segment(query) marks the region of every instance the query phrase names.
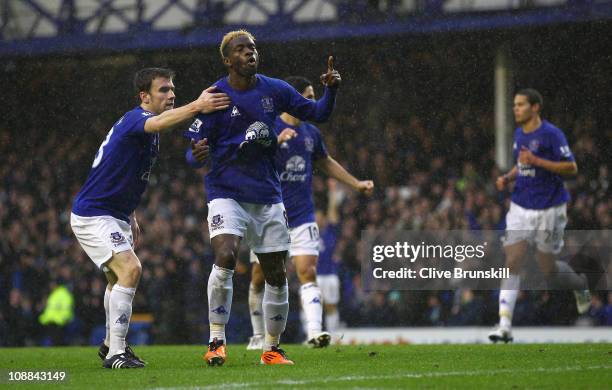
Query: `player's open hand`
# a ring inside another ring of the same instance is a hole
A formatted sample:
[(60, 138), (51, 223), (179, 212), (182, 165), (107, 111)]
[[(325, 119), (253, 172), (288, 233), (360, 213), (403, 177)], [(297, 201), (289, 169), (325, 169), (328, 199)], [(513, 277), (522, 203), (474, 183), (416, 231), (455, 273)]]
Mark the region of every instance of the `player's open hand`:
[(291, 139), (296, 137), (297, 133), (294, 129), (290, 128), (284, 128), (277, 138), (277, 140), (279, 145), (290, 140)]
[(227, 109), (231, 101), (228, 95), (224, 93), (215, 93), (216, 86), (211, 86), (203, 91), (196, 101), (197, 105), (201, 113), (210, 113), (215, 111)]
[(520, 151), (519, 154), (519, 161), (521, 164), (532, 165), (536, 165), (538, 159), (529, 149), (524, 146), (522, 146)]
[(208, 143), (207, 138), (202, 139), (197, 142), (192, 139), (191, 142), (191, 146), (192, 154), (195, 160), (201, 163), (205, 162), (208, 158), (210, 152)]
[(362, 193), (366, 195), (371, 196), (373, 192), (374, 188), (374, 184), (372, 180), (365, 180), (363, 181), (359, 181), (357, 185), (357, 190)]
[(341, 77), (338, 71), (334, 69), (334, 61), (333, 56), (329, 56), (328, 59), (327, 69), (327, 73), (321, 75), (320, 78), (321, 83), (327, 87), (333, 88), (337, 88), (341, 83)]

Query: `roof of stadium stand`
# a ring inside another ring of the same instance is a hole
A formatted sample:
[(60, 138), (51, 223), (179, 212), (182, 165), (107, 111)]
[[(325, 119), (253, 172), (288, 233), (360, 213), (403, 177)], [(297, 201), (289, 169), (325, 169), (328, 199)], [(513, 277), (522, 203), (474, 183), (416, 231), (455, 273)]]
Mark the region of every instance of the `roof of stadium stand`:
[[(418, 34), (455, 31), (486, 30), (612, 19), (612, 0), (532, 0), (528, 2), (516, 0), (428, 0), (424, 6), (415, 6), (418, 2), (410, 0), (381, 2), (379, 8), (374, 9), (365, 1), (321, 0), (49, 0), (0, 0), (0, 57), (32, 56), (89, 52), (106, 52), (132, 50), (151, 50), (169, 48), (185, 48), (217, 44), (225, 31), (245, 26), (260, 39), (267, 42), (379, 36), (398, 34)], [(519, 5), (529, 3), (528, 7)]]

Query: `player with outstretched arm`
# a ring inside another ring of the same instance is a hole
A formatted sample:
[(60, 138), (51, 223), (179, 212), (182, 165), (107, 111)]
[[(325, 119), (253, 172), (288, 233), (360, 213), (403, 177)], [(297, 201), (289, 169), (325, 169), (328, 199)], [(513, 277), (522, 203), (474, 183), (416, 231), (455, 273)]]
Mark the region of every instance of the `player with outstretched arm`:
[(174, 72), (163, 68), (146, 68), (137, 72), (134, 79), (134, 85), (140, 104), (122, 116), (110, 130), (95, 156), (88, 178), (74, 200), (71, 215), (71, 227), (79, 243), (94, 263), (104, 272), (108, 282), (104, 298), (106, 317), (106, 336), (97, 353), (103, 361), (103, 367), (111, 369), (144, 367), (144, 362), (136, 356), (125, 341), (132, 311), (132, 302), (141, 274), (141, 263), (133, 250), (139, 239), (140, 231), (135, 212), (148, 183), (150, 174), (159, 152), (159, 132), (168, 130), (200, 113), (206, 113), (227, 108), (230, 102), (228, 96), (222, 93), (213, 93), (214, 88), (208, 88), (194, 101), (180, 108), (174, 108), (175, 99)]
[(284, 260), (290, 244), (286, 213), (282, 201), (280, 178), (274, 164), (277, 141), (273, 131), (275, 120), (280, 113), (287, 112), (303, 120), (326, 121), (334, 108), (336, 91), (341, 81), (339, 73), (333, 69), (332, 57), (328, 61), (328, 71), (320, 77), (326, 88), (322, 99), (316, 102), (306, 99), (284, 81), (257, 74), (259, 59), (254, 37), (245, 30), (228, 32), (220, 44), (220, 54), (229, 75), (215, 82), (215, 87), (229, 95), (232, 101), (229, 109), (206, 115), (198, 115), (185, 135), (192, 140), (192, 148), (187, 151), (187, 159), (194, 167), (202, 164), (197, 161), (198, 147), (209, 147), (209, 171), (205, 178), (205, 185), (208, 198), (208, 224), (215, 260), (208, 282), (208, 296), (210, 331), (209, 346), (204, 358), (209, 365), (223, 365), (227, 359), (225, 326), (230, 317), (233, 289), (232, 281), (240, 241), (244, 238), (249, 246), (258, 256), (265, 278), (263, 312), (266, 324), (266, 332), (260, 364), (293, 364), (279, 346), (281, 335), (285, 329), (289, 307), (287, 282)]

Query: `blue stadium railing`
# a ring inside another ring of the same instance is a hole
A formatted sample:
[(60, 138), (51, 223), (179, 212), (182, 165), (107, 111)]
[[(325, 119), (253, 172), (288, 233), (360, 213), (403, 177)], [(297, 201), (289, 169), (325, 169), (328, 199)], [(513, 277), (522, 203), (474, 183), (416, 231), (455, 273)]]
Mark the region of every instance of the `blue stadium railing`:
[[(400, 14), (392, 8), (381, 11), (369, 8), (359, 1), (320, 0), (335, 7), (335, 19), (312, 22), (297, 22), (296, 15), (308, 1), (293, 2), (290, 10), (279, 0), (272, 9), (261, 6), (258, 0), (209, 1), (199, 0), (191, 7), (178, 0), (160, 0), (161, 7), (149, 13), (145, 12), (145, 0), (134, 0), (129, 6), (121, 8), (112, 0), (99, 0), (88, 16), (80, 9), (78, 0), (61, 0), (60, 6), (52, 10), (41, 5), (41, 0), (0, 0), (0, 57), (15, 57), (92, 52), (100, 53), (133, 50), (151, 50), (169, 48), (188, 48), (218, 44), (223, 33), (239, 26), (219, 23), (233, 7), (248, 5), (264, 15), (264, 24), (244, 25), (256, 35), (260, 41), (272, 42), (405, 34), (426, 34), (459, 31), (504, 29), (519, 26), (533, 26), (612, 19), (612, 0), (567, 0), (563, 6), (534, 8), (527, 7), (485, 12), (442, 12), (443, 0), (428, 0), (416, 12)], [(191, 21), (180, 28), (164, 29), (156, 26), (156, 22), (172, 9), (188, 14)], [(113, 32), (104, 32), (103, 27), (111, 17), (119, 21), (123, 28)], [(34, 16), (24, 21), (23, 16), (17, 24), (17, 9), (26, 9)], [(36, 32), (42, 22), (48, 27), (47, 36), (40, 36)]]

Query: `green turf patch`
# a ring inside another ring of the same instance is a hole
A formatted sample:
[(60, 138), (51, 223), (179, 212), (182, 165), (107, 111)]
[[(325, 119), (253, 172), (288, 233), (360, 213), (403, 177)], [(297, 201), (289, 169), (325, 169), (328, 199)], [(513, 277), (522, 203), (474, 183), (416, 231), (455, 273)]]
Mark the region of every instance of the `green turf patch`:
[[(298, 388), (416, 388), (420, 389), (455, 388), (473, 389), (478, 388), (515, 389), (533, 388), (566, 389), (612, 389), (612, 344), (494, 345), (332, 346), (321, 351), (295, 345), (284, 345), (290, 358), (296, 362), (296, 366), (270, 367), (259, 365), (260, 352), (245, 350), (245, 346), (229, 344), (227, 363), (222, 367), (207, 367), (202, 359), (204, 346), (139, 346), (134, 349), (148, 364), (147, 368), (135, 370), (104, 370), (97, 356), (97, 347), (39, 348), (7, 348), (0, 350), (0, 366), (5, 377), (7, 370), (66, 370), (69, 378), (62, 386), (76, 389), (143, 388), (205, 389), (234, 388), (268, 388), (272, 386)], [(15, 389), (42, 388), (40, 383), (17, 383)]]

